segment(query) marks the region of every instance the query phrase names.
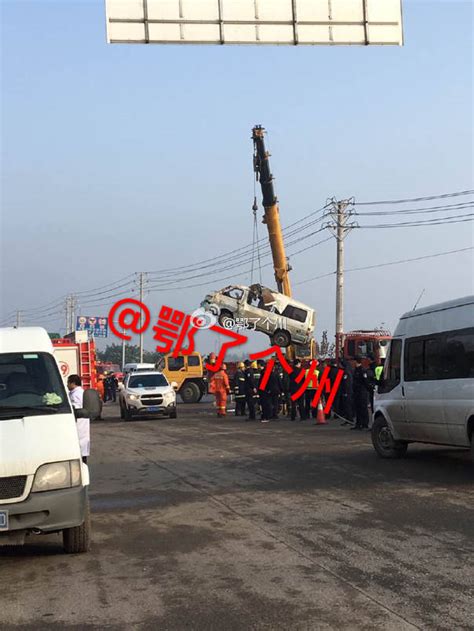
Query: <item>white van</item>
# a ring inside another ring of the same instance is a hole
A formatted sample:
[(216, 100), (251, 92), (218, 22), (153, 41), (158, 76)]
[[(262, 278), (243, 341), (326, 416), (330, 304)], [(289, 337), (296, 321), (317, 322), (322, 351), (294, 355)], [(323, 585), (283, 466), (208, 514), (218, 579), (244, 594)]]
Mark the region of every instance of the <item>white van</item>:
[(470, 448), (474, 459), (474, 295), (405, 313), (401, 318), (392, 339), (381, 382), (375, 399), (372, 432), (373, 445), (380, 456), (392, 458), (404, 455), (410, 442), (434, 443)]
[(41, 328), (0, 328), (0, 545), (23, 545), (26, 535), (62, 532), (65, 551), (71, 553), (86, 552), (89, 548), (90, 528), (88, 494), (89, 474), (87, 465), (82, 462), (75, 417), (53, 353), (53, 347), (47, 332)]
[(219, 291), (207, 295), (201, 305), (203, 309), (217, 316), (219, 324), (225, 328), (233, 328), (241, 322), (244, 328), (248, 328), (262, 332), (270, 336), (272, 344), (282, 347), (288, 347), (291, 343), (306, 344), (311, 340), (314, 331), (315, 321), (315, 314), (313, 309), (302, 303), (276, 291), (265, 287), (259, 284), (254, 284), (249, 287), (238, 285), (229, 286)]

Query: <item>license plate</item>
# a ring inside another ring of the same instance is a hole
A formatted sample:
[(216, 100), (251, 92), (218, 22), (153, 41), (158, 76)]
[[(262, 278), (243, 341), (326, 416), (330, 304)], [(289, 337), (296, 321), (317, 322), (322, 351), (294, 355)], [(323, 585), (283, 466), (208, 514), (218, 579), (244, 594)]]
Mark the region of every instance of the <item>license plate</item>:
[(8, 515), (8, 511), (6, 510), (0, 510), (0, 531), (4, 531), (8, 530), (9, 524)]
[(160, 408), (159, 406), (151, 406), (147, 408), (147, 411), (152, 412), (157, 412), (161, 409)]

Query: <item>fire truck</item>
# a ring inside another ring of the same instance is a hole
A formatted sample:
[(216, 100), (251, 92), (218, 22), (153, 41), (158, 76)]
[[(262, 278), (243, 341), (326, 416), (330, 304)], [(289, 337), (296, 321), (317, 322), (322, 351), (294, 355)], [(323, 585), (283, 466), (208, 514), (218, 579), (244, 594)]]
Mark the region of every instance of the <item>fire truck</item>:
[(384, 360), (386, 356), (388, 348), (388, 344), (392, 337), (390, 331), (381, 329), (363, 330), (352, 331), (344, 334), (342, 342), (342, 354), (344, 359), (354, 359), (355, 356), (359, 355), (365, 358), (373, 357), (375, 361)]
[(77, 331), (62, 338), (52, 339), (52, 343), (54, 348), (54, 354), (57, 360), (61, 374), (65, 383), (71, 374), (77, 374), (81, 377), (83, 389), (96, 388), (97, 384), (97, 373), (96, 350), (94, 338), (89, 339), (87, 331)]

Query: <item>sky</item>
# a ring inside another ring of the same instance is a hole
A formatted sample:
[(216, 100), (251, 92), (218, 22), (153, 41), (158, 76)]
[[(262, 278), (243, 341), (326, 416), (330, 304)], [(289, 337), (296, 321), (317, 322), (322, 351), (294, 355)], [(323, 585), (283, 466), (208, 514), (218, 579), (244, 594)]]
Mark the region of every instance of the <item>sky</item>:
[[(405, 41), (404, 47), (292, 47), (134, 46), (106, 44), (103, 2), (30, 2), (2, 0), (2, 106), (1, 323), (12, 323), (11, 312), (22, 310), (22, 322), (64, 332), (64, 295), (107, 286), (136, 272), (190, 266), (252, 243), (254, 182), (251, 131), (255, 124), (265, 125), (283, 226), (288, 225), (322, 207), (330, 197), (370, 201), (434, 195), (473, 188), (473, 83), (472, 2), (403, 0)], [(412, 309), (422, 291), (421, 306), (473, 293), (473, 251), (345, 274), (345, 330), (383, 326), (393, 330), (401, 313)], [(353, 230), (346, 238), (346, 268), (363, 267), (473, 246), (473, 222), (429, 227)], [(294, 297), (316, 309), (316, 339), (325, 330), (334, 335), (335, 275), (300, 284), (304, 280), (335, 271), (336, 243), (330, 240), (293, 257), (300, 244), (289, 247)], [(154, 274), (149, 275), (146, 302), (154, 315), (164, 303), (191, 313), (208, 292), (232, 283), (249, 284), (248, 265), (218, 274), (224, 265), (221, 261), (199, 278), (158, 289)], [(106, 315), (115, 298), (110, 293), (97, 295), (79, 294), (78, 314)], [(251, 347), (267, 347), (265, 335), (250, 333)], [(215, 342), (203, 333), (197, 348), (207, 352)], [(261, 270), (264, 284), (275, 286), (271, 266)], [(330, 235), (324, 232), (300, 243), (309, 246)], [(380, 222), (360, 217), (355, 220), (361, 225)], [(265, 226), (259, 224), (259, 237), (266, 237)], [(396, 224), (398, 216), (381, 218)], [(154, 347), (148, 334), (146, 347)]]

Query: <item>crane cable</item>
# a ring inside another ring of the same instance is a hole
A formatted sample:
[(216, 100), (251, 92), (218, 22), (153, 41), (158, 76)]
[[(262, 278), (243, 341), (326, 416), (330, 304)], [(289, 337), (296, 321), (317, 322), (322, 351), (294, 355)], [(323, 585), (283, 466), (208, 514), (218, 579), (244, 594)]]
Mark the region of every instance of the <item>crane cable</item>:
[(256, 254), (258, 263), (259, 275), (259, 280), (262, 285), (262, 271), (260, 251), (260, 247), (258, 231), (258, 227), (257, 214), (258, 208), (256, 192), (256, 186), (257, 178), (255, 178), (253, 183), (254, 185), (254, 199), (252, 207), (253, 215), (254, 218), (253, 223), (253, 231), (252, 254), (251, 264), (250, 283), (252, 286), (253, 282), (255, 255)]

